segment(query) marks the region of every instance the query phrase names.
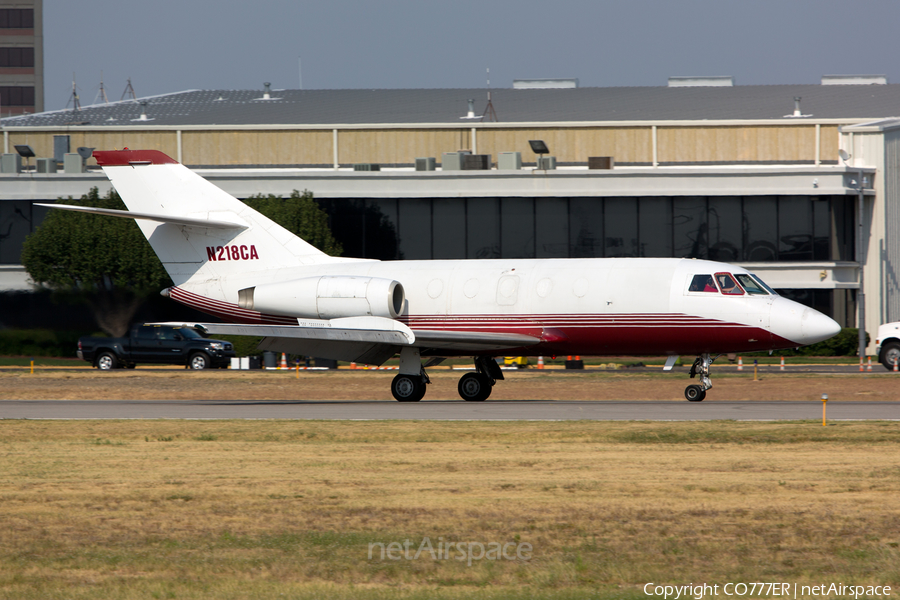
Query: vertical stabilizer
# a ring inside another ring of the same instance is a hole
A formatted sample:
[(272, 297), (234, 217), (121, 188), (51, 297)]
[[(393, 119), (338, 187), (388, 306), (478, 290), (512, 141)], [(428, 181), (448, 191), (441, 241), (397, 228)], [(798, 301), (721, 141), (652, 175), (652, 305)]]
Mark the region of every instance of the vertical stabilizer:
[[(183, 222), (163, 222), (138, 217), (137, 222), (176, 285), (181, 286), (188, 282), (207, 282), (247, 271), (316, 264), (339, 260), (330, 257), (164, 154), (154, 150), (123, 150), (119, 151), (97, 151), (93, 154), (130, 211), (172, 218)], [(236, 227), (222, 227), (223, 223), (234, 223)], [(210, 221), (209, 226), (203, 226), (202, 221)]]

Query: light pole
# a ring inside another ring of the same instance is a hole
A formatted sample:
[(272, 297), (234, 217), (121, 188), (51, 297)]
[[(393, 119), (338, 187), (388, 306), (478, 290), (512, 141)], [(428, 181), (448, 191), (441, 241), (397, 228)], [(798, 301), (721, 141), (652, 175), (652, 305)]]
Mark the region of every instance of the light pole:
[[(857, 206), (858, 210), (857, 219), (856, 251), (858, 266), (858, 273), (859, 289), (857, 295), (858, 319), (858, 339), (860, 364), (862, 364), (866, 354), (865, 309), (864, 275), (865, 255), (864, 233), (865, 211), (865, 200), (863, 180), (863, 169), (859, 167), (856, 184), (858, 193)], [(839, 152), (840, 157), (846, 166), (851, 155), (841, 148)]]

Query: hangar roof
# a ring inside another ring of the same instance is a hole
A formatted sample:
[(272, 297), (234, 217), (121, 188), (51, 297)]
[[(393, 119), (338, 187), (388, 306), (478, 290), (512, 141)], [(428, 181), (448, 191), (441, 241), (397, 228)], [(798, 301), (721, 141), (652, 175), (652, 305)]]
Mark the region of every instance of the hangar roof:
[[(468, 99), (475, 99), (475, 114), (481, 116), (487, 102), (486, 89), (341, 89), (337, 90), (272, 90), (270, 99), (264, 99), (260, 90), (195, 90), (83, 107), (78, 112), (71, 109), (1, 119), (3, 127), (64, 126), (80, 125), (103, 126), (278, 125), (427, 124), (464, 124), (478, 121), (465, 119)], [(491, 89), (493, 105), (500, 123), (559, 122), (716, 120), (748, 120), (781, 119), (794, 112), (794, 97), (800, 96), (802, 113), (816, 119), (879, 119), (900, 115), (900, 84), (879, 85), (785, 85), (714, 87), (623, 87), (556, 89)], [(146, 118), (140, 118), (144, 101)]]

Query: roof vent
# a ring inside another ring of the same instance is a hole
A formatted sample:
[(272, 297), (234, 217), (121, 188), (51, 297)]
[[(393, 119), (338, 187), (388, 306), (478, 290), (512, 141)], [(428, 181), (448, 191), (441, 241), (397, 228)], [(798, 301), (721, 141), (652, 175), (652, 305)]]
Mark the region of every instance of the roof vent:
[(149, 118), (147, 114), (147, 109), (148, 101), (141, 101), (140, 104), (141, 108), (141, 112), (139, 117), (135, 119), (131, 119), (131, 121), (150, 121), (155, 119)]
[(466, 116), (459, 118), (464, 119), (480, 119), (484, 116), (479, 116), (475, 115), (474, 106), (474, 99), (468, 99), (468, 111)]
[(821, 85), (886, 85), (888, 82), (886, 75), (824, 75), (821, 79)]
[(559, 78), (557, 79), (517, 79), (513, 81), (513, 89), (574, 89), (579, 87), (579, 80), (576, 78)]
[(785, 115), (785, 118), (802, 118), (811, 117), (813, 114), (803, 114), (800, 107), (801, 97), (794, 97), (794, 112), (789, 115)]
[(733, 76), (676, 76), (668, 78), (668, 87), (734, 87), (734, 80)]
[(264, 82), (264, 93), (262, 97), (254, 99), (257, 100), (281, 100), (281, 97), (271, 97), (271, 82)]

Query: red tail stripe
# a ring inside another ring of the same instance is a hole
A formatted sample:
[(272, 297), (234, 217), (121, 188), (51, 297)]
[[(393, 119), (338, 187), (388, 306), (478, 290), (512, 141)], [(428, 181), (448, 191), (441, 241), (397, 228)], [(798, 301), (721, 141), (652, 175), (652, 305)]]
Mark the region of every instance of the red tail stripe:
[(179, 164), (159, 150), (125, 150), (103, 151), (95, 151), (92, 155), (100, 166), (127, 166), (134, 163), (147, 164)]

